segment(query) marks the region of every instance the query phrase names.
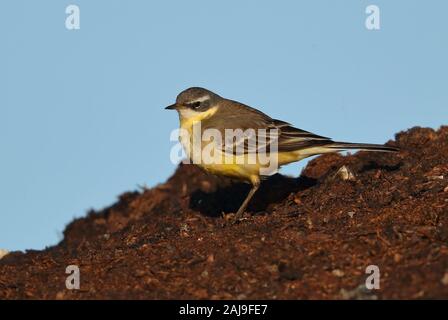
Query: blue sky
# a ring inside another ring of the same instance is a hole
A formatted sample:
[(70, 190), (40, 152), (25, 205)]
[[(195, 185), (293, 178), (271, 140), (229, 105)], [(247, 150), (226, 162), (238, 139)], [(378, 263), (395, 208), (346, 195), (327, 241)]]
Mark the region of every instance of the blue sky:
[[(254, 106), (276, 118), (288, 120), (300, 128), (345, 141), (382, 143), (392, 138), (394, 133), (417, 125), (437, 128), (448, 120), (448, 25), (446, 21), (448, 1), (336, 1), (332, 0), (286, 1), (233, 0), (229, 1), (115, 1), (57, 0), (37, 1), (5, 0), (0, 3), (0, 34), (2, 42), (0, 55), (0, 248), (12, 250), (39, 249), (57, 242), (64, 227), (75, 217), (83, 216), (89, 208), (98, 209), (113, 203), (119, 194), (145, 184), (151, 186), (164, 181), (176, 168), (169, 160), (170, 132), (178, 126), (177, 115), (162, 108), (173, 102), (178, 92), (190, 86), (203, 86), (225, 96)], [(370, 3), (380, 7), (381, 29), (370, 31), (365, 28), (366, 8)], [(67, 30), (65, 8), (70, 4), (79, 5), (81, 19), (80, 30)], [(298, 175), (303, 163), (286, 167), (282, 172)]]

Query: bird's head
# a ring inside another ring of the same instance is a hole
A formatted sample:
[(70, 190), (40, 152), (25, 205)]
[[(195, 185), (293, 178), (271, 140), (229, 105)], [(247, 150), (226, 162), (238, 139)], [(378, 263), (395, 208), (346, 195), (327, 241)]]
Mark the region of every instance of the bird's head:
[(206, 89), (198, 87), (191, 87), (181, 92), (177, 97), (175, 103), (165, 108), (169, 110), (177, 110), (181, 118), (186, 119), (196, 117), (203, 113), (208, 111), (213, 108), (217, 107), (218, 103), (222, 98), (218, 95)]

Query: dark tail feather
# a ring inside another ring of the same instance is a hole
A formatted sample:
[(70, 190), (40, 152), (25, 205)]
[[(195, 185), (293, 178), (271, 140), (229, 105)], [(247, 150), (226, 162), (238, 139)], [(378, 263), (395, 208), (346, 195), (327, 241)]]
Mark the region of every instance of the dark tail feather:
[(395, 147), (377, 144), (352, 143), (340, 142), (335, 142), (325, 147), (332, 149), (343, 150), (357, 149), (367, 151), (391, 152), (395, 152), (399, 151), (399, 148)]

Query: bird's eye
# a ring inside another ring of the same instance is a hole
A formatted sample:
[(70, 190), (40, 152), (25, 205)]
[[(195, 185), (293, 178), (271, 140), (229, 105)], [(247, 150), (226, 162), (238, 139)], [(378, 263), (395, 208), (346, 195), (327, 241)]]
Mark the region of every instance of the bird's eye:
[(191, 109), (198, 109), (200, 107), (201, 103), (202, 102), (196, 101), (198, 102), (194, 102), (189, 105)]

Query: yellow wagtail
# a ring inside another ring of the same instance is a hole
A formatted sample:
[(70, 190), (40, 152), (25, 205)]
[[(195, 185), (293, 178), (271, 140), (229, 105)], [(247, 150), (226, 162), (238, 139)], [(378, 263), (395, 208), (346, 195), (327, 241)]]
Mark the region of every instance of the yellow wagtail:
[[(388, 152), (399, 151), (394, 147), (376, 144), (336, 142), (329, 138), (317, 135), (294, 127), (286, 122), (274, 119), (256, 109), (235, 101), (224, 98), (204, 88), (192, 87), (181, 92), (177, 97), (176, 102), (165, 108), (177, 110), (179, 115), (181, 132), (179, 139), (189, 159), (193, 159), (195, 163), (207, 171), (217, 175), (225, 176), (252, 184), (252, 188), (235, 215), (236, 220), (241, 218), (250, 200), (259, 187), (261, 179), (276, 172), (279, 167), (314, 155), (353, 149)], [(206, 158), (202, 151), (207, 149), (212, 160)], [(195, 143), (195, 136), (199, 136), (199, 144)], [(224, 141), (218, 141), (224, 136)]]

